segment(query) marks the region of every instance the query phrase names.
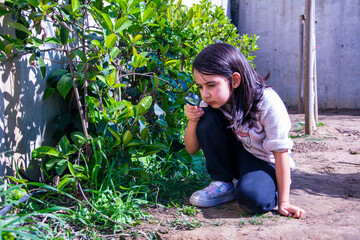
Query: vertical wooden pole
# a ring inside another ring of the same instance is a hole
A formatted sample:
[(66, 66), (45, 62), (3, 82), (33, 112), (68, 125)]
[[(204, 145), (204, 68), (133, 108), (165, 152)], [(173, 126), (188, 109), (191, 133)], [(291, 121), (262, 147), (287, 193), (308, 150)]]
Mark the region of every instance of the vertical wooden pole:
[(318, 123), (319, 119), (318, 118), (318, 101), (317, 84), (317, 76), (316, 59), (316, 51), (315, 49), (314, 64), (314, 117), (315, 123)]
[(304, 113), (304, 42), (305, 22), (305, 16), (300, 14), (299, 19), (299, 67), (298, 84), (299, 82), (298, 89), (298, 114), (300, 114)]
[(314, 66), (313, 62), (314, 58), (314, 52), (315, 48), (313, 40), (313, 32), (314, 26), (315, 20), (314, 22), (315, 10), (315, 0), (306, 0), (305, 13), (306, 18), (305, 25), (305, 85), (305, 105), (304, 103), (305, 109), (305, 133), (311, 135), (312, 135), (315, 127), (314, 112), (314, 84), (313, 80), (314, 72)]
[[(318, 103), (317, 84), (317, 76), (316, 57), (316, 53), (317, 49), (316, 44), (316, 24), (315, 13), (314, 14), (313, 22), (314, 21), (312, 32), (312, 45), (314, 54), (313, 59), (313, 63), (312, 61), (313, 66), (313, 70), (314, 96), (314, 115), (315, 127), (316, 129), (316, 124), (318, 121)], [(315, 10), (315, 6), (314, 8)], [(315, 11), (314, 9), (314, 13)]]

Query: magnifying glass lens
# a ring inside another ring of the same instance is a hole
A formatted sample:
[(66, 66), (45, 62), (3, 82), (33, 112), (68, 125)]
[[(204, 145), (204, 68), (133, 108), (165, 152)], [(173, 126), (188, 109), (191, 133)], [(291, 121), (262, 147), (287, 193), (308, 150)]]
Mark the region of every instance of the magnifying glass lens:
[(196, 95), (192, 93), (190, 93), (185, 97), (185, 101), (189, 104), (193, 106), (195, 106), (199, 105), (200, 101), (200, 98)]

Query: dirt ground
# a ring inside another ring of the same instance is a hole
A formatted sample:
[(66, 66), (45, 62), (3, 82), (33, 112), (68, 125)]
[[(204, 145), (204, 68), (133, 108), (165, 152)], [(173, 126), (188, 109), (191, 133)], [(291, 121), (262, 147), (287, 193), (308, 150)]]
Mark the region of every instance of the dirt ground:
[(319, 125), (312, 136), (304, 136), (303, 126), (304, 114), (290, 114), (293, 126), (290, 134), (295, 137), (294, 142), (293, 154), (297, 167), (292, 173), (291, 202), (296, 205), (301, 206), (306, 212), (306, 216), (299, 220), (281, 216), (274, 211), (258, 216), (248, 215), (241, 211), (236, 202), (233, 202), (210, 208), (203, 208), (194, 216), (185, 216), (175, 209), (156, 208), (151, 213), (155, 218), (148, 226), (153, 232), (157, 232), (161, 238), (170, 240), (181, 239), (290, 239), (360, 239), (360, 111), (327, 111), (319, 114)]

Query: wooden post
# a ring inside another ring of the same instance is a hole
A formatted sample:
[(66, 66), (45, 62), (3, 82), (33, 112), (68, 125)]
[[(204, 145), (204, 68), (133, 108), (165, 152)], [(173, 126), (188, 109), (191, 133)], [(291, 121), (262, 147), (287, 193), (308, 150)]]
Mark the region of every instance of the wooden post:
[[(317, 84), (317, 76), (316, 59), (316, 52), (315, 50), (314, 63), (314, 117), (315, 123), (318, 123), (319, 119), (318, 118), (318, 101)], [(316, 125), (315, 126), (316, 128)]]
[(299, 63), (298, 88), (298, 114), (300, 114), (304, 113), (304, 42), (305, 22), (305, 15), (300, 15), (299, 18)]
[(315, 0), (306, 0), (305, 13), (306, 18), (305, 25), (305, 81), (304, 85), (305, 89), (305, 97), (304, 101), (305, 111), (305, 133), (311, 135), (312, 135), (314, 130), (316, 126), (314, 116), (314, 68), (315, 44), (314, 39), (315, 11)]

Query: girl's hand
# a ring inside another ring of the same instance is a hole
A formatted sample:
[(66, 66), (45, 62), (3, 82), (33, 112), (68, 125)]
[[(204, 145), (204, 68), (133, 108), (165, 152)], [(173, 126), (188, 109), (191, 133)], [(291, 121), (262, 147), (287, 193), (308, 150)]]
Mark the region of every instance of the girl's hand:
[(198, 122), (200, 118), (204, 113), (203, 109), (198, 106), (194, 106), (187, 104), (185, 110), (185, 112), (190, 122)]
[(287, 202), (283, 202), (285, 203), (279, 203), (278, 210), (279, 213), (285, 216), (287, 216), (297, 218), (301, 218), (305, 213), (306, 212), (302, 209)]

